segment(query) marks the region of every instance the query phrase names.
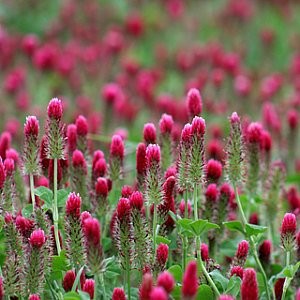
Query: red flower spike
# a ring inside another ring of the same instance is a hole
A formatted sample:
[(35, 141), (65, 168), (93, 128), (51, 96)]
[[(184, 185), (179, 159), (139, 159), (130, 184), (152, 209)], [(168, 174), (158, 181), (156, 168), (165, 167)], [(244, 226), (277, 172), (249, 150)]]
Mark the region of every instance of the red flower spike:
[(297, 289), (295, 300), (300, 300), (300, 288), (298, 288), (298, 291)]
[(112, 296), (112, 300), (126, 300), (126, 296), (124, 291), (123, 288), (114, 288)]
[(263, 130), (261, 134), (260, 145), (260, 149), (267, 153), (269, 153), (271, 151), (272, 147), (272, 138), (269, 132), (265, 130)]
[(231, 125), (232, 124), (240, 124), (240, 118), (236, 112), (233, 112), (230, 118)]
[(160, 287), (154, 287), (151, 292), (150, 294), (150, 298), (148, 299), (153, 300), (168, 300), (168, 296), (164, 289)]
[(94, 175), (96, 178), (99, 177), (104, 177), (106, 175), (107, 171), (107, 166), (106, 162), (104, 158), (100, 158), (94, 165), (93, 170)]
[(249, 222), (250, 224), (259, 225), (259, 221), (258, 214), (254, 212), (255, 213), (252, 213), (249, 217)]
[(296, 221), (296, 217), (294, 214), (290, 213), (286, 213), (284, 216), (281, 227), (281, 240), (284, 248), (289, 251), (294, 247), (294, 243), (295, 239), (297, 225)]
[(69, 153), (73, 153), (76, 149), (77, 145), (77, 129), (75, 124), (69, 124), (67, 128), (67, 140)]
[(193, 118), (192, 123), (191, 133), (197, 137), (199, 138), (203, 136), (205, 132), (206, 127), (205, 120), (202, 118), (197, 116)]
[(5, 215), (4, 220), (6, 224), (9, 224), (13, 222), (13, 218), (12, 215), (6, 212)]
[(258, 251), (259, 253), (259, 258), (261, 262), (268, 264), (270, 261), (271, 254), (272, 244), (270, 240), (265, 240), (259, 247)]
[(5, 174), (5, 168), (3, 162), (2, 163), (2, 159), (0, 156), (0, 191), (3, 188), (5, 180), (6, 175)]
[(203, 243), (201, 245), (201, 257), (202, 261), (206, 261), (209, 260), (209, 249), (207, 244)]
[(136, 191), (132, 193), (129, 198), (131, 208), (137, 208), (135, 209), (141, 210), (144, 204), (143, 195), (141, 192), (137, 191)]
[(208, 182), (218, 182), (218, 181), (222, 175), (222, 165), (219, 161), (212, 159), (210, 159), (207, 163), (205, 169), (206, 167), (206, 177)]
[(62, 105), (61, 100), (57, 99), (58, 98), (53, 98), (49, 103), (47, 110), (48, 117), (51, 119), (55, 119), (60, 120), (62, 117), (63, 109)]
[[(183, 200), (181, 200), (179, 207), (180, 214), (183, 218), (185, 214), (185, 201)], [(190, 217), (192, 212), (192, 208), (191, 203), (192, 202), (188, 201), (188, 217)]]
[(146, 273), (143, 277), (143, 279), (141, 285), (139, 289), (139, 299), (142, 300), (149, 300), (150, 298), (150, 294), (153, 288), (153, 279), (151, 274), (150, 273)]
[(186, 144), (190, 143), (191, 139), (192, 129), (192, 125), (188, 123), (189, 124), (185, 124), (184, 128), (182, 129), (181, 136), (181, 141), (185, 144)]
[(33, 294), (29, 296), (29, 300), (40, 300), (41, 299), (39, 295)]
[(155, 144), (156, 142), (156, 129), (154, 124), (152, 123), (147, 123), (144, 125), (143, 134), (144, 140), (146, 144)]
[(89, 212), (85, 211), (83, 212), (82, 212), (80, 216), (81, 220), (82, 225), (86, 219), (91, 218), (92, 218), (92, 216)]
[(73, 192), (69, 194), (66, 204), (66, 214), (75, 218), (79, 218), (80, 216), (81, 205), (82, 201), (80, 195)]
[(156, 253), (156, 259), (160, 267), (161, 266), (165, 266), (165, 265), (167, 261), (169, 252), (169, 248), (168, 245), (161, 243), (160, 243), (157, 248)]
[(38, 136), (39, 130), (39, 122), (36, 117), (37, 116), (28, 116), (26, 119), (26, 121), (24, 127), (24, 133), (26, 137), (31, 136)]
[(257, 122), (252, 122), (254, 123), (249, 123), (251, 124), (247, 127), (247, 131), (246, 134), (248, 142), (253, 143), (260, 143), (261, 137), (263, 130), (262, 126), (261, 124)]
[(280, 278), (276, 280), (274, 287), (274, 289), (276, 300), (280, 300), (282, 298), (283, 288), (285, 280), (285, 278)]
[(198, 116), (201, 114), (202, 110), (202, 99), (200, 93), (197, 89), (193, 88), (191, 89), (190, 89), (187, 95), (187, 100), (186, 98), (188, 112), (190, 116), (191, 117)]
[(122, 188), (121, 192), (121, 196), (124, 198), (129, 198), (130, 196), (133, 192), (133, 191), (132, 187), (128, 185), (124, 185)]
[(88, 125), (87, 121), (85, 117), (81, 115), (80, 114), (77, 118), (75, 123), (76, 127), (76, 131), (78, 136), (86, 136), (88, 133)]
[(187, 266), (187, 267), (184, 274), (182, 284), (182, 295), (185, 297), (193, 297), (197, 294), (198, 286), (197, 264), (195, 261), (191, 261)]
[(64, 289), (66, 292), (71, 291), (72, 288), (76, 278), (76, 275), (74, 271), (72, 270), (68, 270), (70, 271), (67, 271), (63, 279), (62, 285)]
[(83, 225), (83, 229), (85, 236), (86, 240), (90, 243), (91, 242), (95, 246), (99, 245), (100, 243), (101, 236), (100, 227), (99, 221), (95, 218), (88, 218), (84, 220)]
[(0, 137), (0, 157), (2, 157), (3, 161), (6, 157), (6, 152), (11, 146), (11, 140), (12, 138), (10, 133), (6, 131), (2, 133)]
[(73, 153), (72, 157), (72, 161), (73, 167), (79, 167), (85, 170), (87, 167), (85, 159), (83, 153), (79, 150), (75, 150)]
[(102, 177), (99, 177), (97, 180), (97, 181), (95, 185), (95, 190), (97, 195), (100, 196), (104, 197), (105, 199), (108, 195), (108, 190), (107, 179)]
[(255, 269), (249, 268), (244, 270), (243, 278), (241, 286), (241, 299), (244, 300), (258, 300), (258, 286)]
[(209, 184), (205, 192), (205, 194), (206, 200), (213, 203), (216, 202), (219, 194), (218, 189), (216, 184), (212, 183), (213, 184)]
[(15, 164), (13, 159), (7, 158), (4, 161), (4, 166), (6, 174), (6, 176), (11, 176), (15, 169)]
[(168, 271), (164, 271), (158, 275), (157, 282), (157, 286), (163, 287), (166, 292), (166, 293), (170, 294), (172, 291), (175, 285), (175, 281), (172, 275)]
[(147, 146), (146, 152), (146, 156), (148, 164), (148, 168), (149, 167), (153, 164), (151, 163), (159, 164), (160, 162), (161, 155), (160, 151), (160, 147), (158, 145), (154, 144), (151, 144)]
[(11, 149), (6, 150), (6, 158), (9, 158), (14, 160), (15, 165), (17, 165), (19, 161), (19, 154), (15, 149), (11, 148)]
[(238, 245), (238, 248), (236, 253), (236, 257), (240, 260), (246, 260), (246, 259), (248, 255), (249, 247), (249, 243), (245, 240), (241, 241)]
[(46, 242), (46, 238), (43, 230), (39, 229), (35, 230), (31, 233), (29, 240), (30, 245), (34, 248), (38, 248), (38, 249), (42, 247), (45, 243)]
[(165, 135), (166, 134), (170, 135), (172, 131), (174, 124), (174, 122), (172, 116), (167, 114), (163, 114), (159, 122), (159, 126), (161, 134)]
[(146, 171), (147, 164), (146, 155), (146, 145), (143, 143), (139, 143), (137, 147), (136, 154), (136, 165), (137, 173), (141, 175), (144, 175)]
[(15, 221), (16, 225), (17, 228), (22, 235), (23, 236), (28, 238), (30, 235), (34, 227), (34, 221), (26, 218), (22, 216), (18, 215), (20, 216), (17, 216)]
[(83, 291), (89, 294), (90, 298), (93, 299), (94, 299), (94, 295), (95, 283), (93, 279), (87, 279), (84, 284), (82, 290)]
[(123, 220), (125, 218), (129, 215), (131, 209), (130, 207), (130, 203), (128, 199), (126, 198), (121, 198), (118, 203), (117, 208), (117, 215), (119, 220)]
[(112, 141), (110, 147), (110, 155), (113, 157), (120, 158), (118, 159), (123, 160), (124, 154), (124, 143), (120, 135), (115, 135), (112, 137)]
[(299, 116), (297, 111), (293, 109), (289, 111), (288, 112), (288, 123), (289, 127), (291, 130), (295, 130), (298, 126), (299, 122)]
[(1, 276), (0, 279), (0, 298), (1, 300), (4, 299), (4, 289), (3, 280)]
[(243, 276), (244, 270), (241, 266), (233, 266), (230, 271), (230, 277), (234, 276), (235, 275), (241, 278), (242, 280)]

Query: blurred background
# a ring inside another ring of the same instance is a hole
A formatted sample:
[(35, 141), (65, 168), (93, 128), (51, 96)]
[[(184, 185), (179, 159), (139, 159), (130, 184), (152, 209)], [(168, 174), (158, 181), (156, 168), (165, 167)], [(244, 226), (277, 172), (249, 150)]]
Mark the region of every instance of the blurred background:
[(290, 113), (298, 113), (300, 102), (300, 1), (244, 0), (212, 0), (208, 1), (176, 0), (137, 1), (113, 0), (20, 1), (2, 0), (0, 7), (0, 132), (9, 131), (16, 142), (21, 137), (25, 116), (34, 114), (43, 120), (49, 100), (53, 97), (62, 98), (65, 108), (65, 120), (72, 123), (79, 114), (85, 115), (89, 123), (89, 133), (104, 137), (110, 136), (117, 128), (121, 128), (130, 141), (141, 140), (143, 123), (150, 121), (156, 122), (164, 112), (172, 115), (175, 121), (174, 139), (178, 138), (183, 124), (188, 121), (185, 99), (188, 89), (194, 87), (200, 90), (203, 100), (203, 115), (208, 121), (209, 134), (216, 138), (221, 137), (226, 129), (227, 118), (233, 110), (243, 115), (245, 124), (251, 120), (260, 120), (279, 145), (286, 143), (284, 136), (290, 125)]

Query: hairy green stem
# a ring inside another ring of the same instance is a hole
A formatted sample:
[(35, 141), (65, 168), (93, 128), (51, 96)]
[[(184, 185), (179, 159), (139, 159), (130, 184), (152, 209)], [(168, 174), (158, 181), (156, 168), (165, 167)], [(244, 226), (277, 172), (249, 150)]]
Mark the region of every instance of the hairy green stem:
[[(286, 293), (290, 284), (290, 282), (291, 282), (293, 278), (285, 278), (283, 289), (281, 300), (284, 300), (286, 295)], [(290, 255), (291, 255), (290, 251), (286, 251), (286, 266), (287, 268), (290, 264)]]
[[(267, 299), (270, 300), (271, 300), (270, 295), (267, 277), (263, 267), (259, 259), (255, 244), (255, 242), (252, 235), (251, 237), (250, 235), (250, 244), (254, 258), (259, 269), (262, 274), (263, 278), (264, 286), (266, 291)], [(236, 185), (234, 185), (234, 190), (236, 201), (238, 205), (239, 210), (242, 217), (242, 221), (244, 229), (245, 229), (246, 224), (248, 223), (241, 203), (240, 200)]]
[(35, 210), (35, 202), (34, 187), (34, 180), (33, 175), (31, 172), (29, 175), (30, 185), (31, 201), (32, 199), (33, 213)]
[(53, 193), (54, 197), (53, 210), (54, 230), (54, 232), (56, 244), (58, 255), (60, 255), (61, 250), (59, 237), (58, 230), (58, 219), (59, 219), (57, 203), (57, 181), (58, 165), (57, 158), (54, 158), (54, 178)]
[(154, 258), (155, 260), (156, 250), (156, 233), (157, 233), (156, 229), (157, 225), (157, 207), (155, 203), (152, 205), (154, 206), (153, 217), (153, 242), (154, 254)]

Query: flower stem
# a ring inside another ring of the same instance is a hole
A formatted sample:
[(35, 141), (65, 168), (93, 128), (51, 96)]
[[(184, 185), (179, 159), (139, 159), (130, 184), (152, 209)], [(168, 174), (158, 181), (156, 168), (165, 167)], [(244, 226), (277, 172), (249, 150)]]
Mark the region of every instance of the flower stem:
[(154, 253), (154, 257), (155, 259), (156, 251), (156, 235), (157, 219), (157, 208), (155, 203), (152, 205), (154, 206), (153, 217), (153, 243)]
[(29, 176), (30, 184), (31, 200), (32, 200), (33, 212), (35, 211), (35, 202), (34, 187), (34, 181), (33, 174), (30, 173)]
[[(196, 236), (196, 250), (198, 262), (200, 266), (201, 271), (202, 271), (213, 290), (214, 290), (215, 296), (220, 296), (220, 294), (215, 284), (208, 273), (202, 260), (201, 255), (201, 241), (200, 236)], [(198, 219), (198, 188), (196, 184), (194, 186), (194, 192), (193, 196), (194, 204), (194, 220), (197, 221)]]
[[(270, 295), (267, 277), (263, 267), (259, 259), (256, 248), (254, 238), (253, 240), (253, 236), (250, 236), (250, 244), (254, 258), (259, 269), (262, 274), (263, 278), (264, 286), (266, 291), (267, 299), (270, 300)], [(242, 205), (240, 201), (239, 194), (238, 194), (236, 185), (234, 185), (234, 191), (236, 199), (236, 201), (238, 205), (240, 213), (242, 217), (242, 221), (244, 229), (247, 223), (247, 219), (246, 219), (244, 211)]]
[(54, 196), (53, 211), (54, 228), (54, 232), (56, 244), (58, 255), (60, 255), (61, 250), (59, 238), (58, 229), (58, 223), (59, 215), (58, 217), (57, 199), (57, 175), (58, 171), (57, 167), (58, 161), (57, 163), (57, 158), (54, 158), (54, 181), (53, 192)]
[[(284, 300), (286, 295), (286, 293), (290, 284), (290, 282), (291, 282), (293, 278), (285, 278), (283, 289), (283, 291), (282, 295), (281, 300)], [(286, 267), (290, 265), (290, 255), (291, 255), (290, 251), (286, 251)]]

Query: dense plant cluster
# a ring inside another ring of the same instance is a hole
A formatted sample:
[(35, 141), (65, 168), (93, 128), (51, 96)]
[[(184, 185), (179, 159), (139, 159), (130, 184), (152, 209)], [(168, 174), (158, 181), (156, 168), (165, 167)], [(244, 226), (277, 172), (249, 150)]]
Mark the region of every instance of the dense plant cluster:
[[(193, 14), (196, 1), (169, 0), (150, 4), (137, 2), (135, 11), (125, 4), (99, 4), (96, 0), (82, 1), (65, 1), (58, 11), (59, 16), (38, 34), (19, 34), (7, 19), (0, 28), (1, 102), (0, 111), (5, 114), (0, 123), (0, 299), (65, 299), (162, 300), (175, 299), (194, 300), (198, 299), (243, 300), (300, 299), (300, 211), (298, 141), (300, 86), (300, 55), (297, 51), (298, 41), (294, 31), (287, 30), (287, 42), (290, 52), (282, 66), (275, 64), (278, 28), (259, 27), (260, 38), (256, 46), (264, 51), (258, 56), (258, 63), (251, 61), (251, 47), (244, 47), (240, 40), (264, 14), (271, 10), (288, 24), (296, 23), (294, 15), (300, 8), (295, 0), (282, 5), (279, 1), (230, 0), (218, 5), (216, 0), (204, 5), (203, 24)], [(169, 37), (170, 43), (154, 38), (159, 30), (167, 35), (178, 31), (175, 21), (189, 29), (192, 40), (182, 45)], [(224, 28), (224, 34), (229, 41), (223, 44), (221, 34), (215, 33), (220, 42), (211, 40), (199, 41), (196, 37), (202, 24), (206, 33), (214, 22)], [(23, 4), (16, 5), (5, 1), (3, 8), (22, 8)], [(211, 16), (207, 11), (211, 6), (218, 14)], [(39, 3), (33, 0), (33, 10), (38, 11)]]

